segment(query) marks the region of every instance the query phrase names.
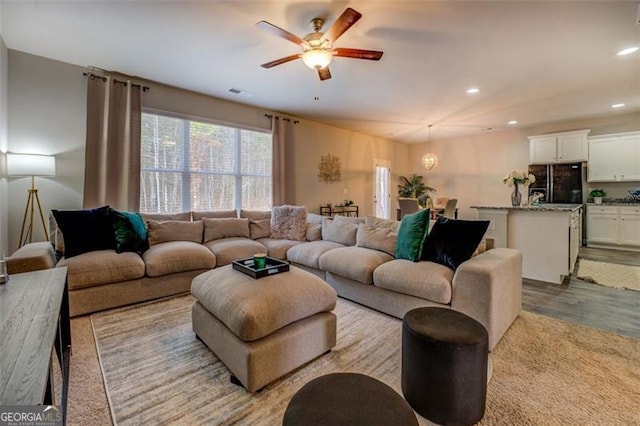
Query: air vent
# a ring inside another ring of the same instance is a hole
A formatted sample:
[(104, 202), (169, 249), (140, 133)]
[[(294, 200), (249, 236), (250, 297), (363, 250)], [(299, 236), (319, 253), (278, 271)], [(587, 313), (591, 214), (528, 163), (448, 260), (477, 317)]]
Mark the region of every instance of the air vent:
[(254, 94), (250, 92), (235, 88), (230, 88), (229, 91), (230, 92), (240, 96), (247, 97), (252, 97)]

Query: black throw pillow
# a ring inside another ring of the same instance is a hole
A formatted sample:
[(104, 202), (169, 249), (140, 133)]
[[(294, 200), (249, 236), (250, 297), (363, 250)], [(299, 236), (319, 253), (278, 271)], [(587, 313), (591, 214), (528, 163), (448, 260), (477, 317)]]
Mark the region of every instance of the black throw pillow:
[(454, 270), (462, 263), (471, 258), (481, 241), (488, 228), (490, 222), (478, 220), (459, 220), (440, 217), (436, 222), (426, 238), (422, 253), (421, 260), (430, 261), (444, 265)]
[(65, 248), (64, 257), (69, 258), (84, 253), (97, 250), (114, 249), (115, 245), (114, 233), (111, 220), (109, 216), (109, 206), (100, 207), (100, 208), (85, 210), (69, 210), (71, 211), (51, 210), (59, 227), (62, 232), (65, 244)]

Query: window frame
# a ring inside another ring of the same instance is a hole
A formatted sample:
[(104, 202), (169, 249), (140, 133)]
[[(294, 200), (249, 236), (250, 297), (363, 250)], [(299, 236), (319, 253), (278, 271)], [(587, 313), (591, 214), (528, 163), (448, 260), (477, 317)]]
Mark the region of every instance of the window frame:
[[(234, 162), (235, 166), (233, 172), (203, 171), (194, 171), (189, 169), (190, 143), (183, 143), (183, 150), (179, 169), (168, 169), (146, 168), (140, 165), (140, 175), (144, 172), (161, 173), (176, 173), (181, 175), (181, 211), (191, 211), (191, 179), (193, 175), (226, 176), (233, 176), (235, 188), (234, 193), (234, 208), (238, 211), (243, 208), (242, 203), (242, 177), (259, 177), (272, 178), (273, 174), (272, 168), (270, 174), (260, 173), (243, 173), (241, 160), (242, 154), (241, 144), (242, 140), (241, 130), (261, 133), (272, 136), (271, 129), (262, 128), (223, 121), (201, 116), (180, 113), (153, 108), (143, 107), (142, 114), (150, 114), (192, 122), (197, 122), (230, 128), (234, 130)], [(189, 140), (189, 126), (183, 126), (182, 140)], [(273, 187), (271, 187), (271, 207), (273, 204)], [(143, 149), (142, 134), (141, 135), (140, 151)], [(155, 212), (143, 212), (147, 213), (157, 213)], [(141, 178), (141, 186), (143, 181)], [(273, 153), (273, 140), (272, 147)]]

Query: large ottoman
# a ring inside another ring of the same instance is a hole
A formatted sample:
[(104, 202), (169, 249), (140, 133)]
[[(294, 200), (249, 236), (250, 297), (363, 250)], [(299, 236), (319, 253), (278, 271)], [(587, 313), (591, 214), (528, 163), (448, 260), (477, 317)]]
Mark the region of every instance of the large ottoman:
[(331, 311), (335, 308), (337, 297), (335, 290), (321, 279), (312, 274), (292, 266), (289, 271), (255, 280), (227, 265), (196, 276), (192, 281), (191, 292), (197, 300), (192, 307), (192, 325), (197, 337), (205, 343), (232, 372), (232, 381), (237, 380), (250, 392), (255, 392), (277, 379), (328, 351), (336, 345), (336, 317)]

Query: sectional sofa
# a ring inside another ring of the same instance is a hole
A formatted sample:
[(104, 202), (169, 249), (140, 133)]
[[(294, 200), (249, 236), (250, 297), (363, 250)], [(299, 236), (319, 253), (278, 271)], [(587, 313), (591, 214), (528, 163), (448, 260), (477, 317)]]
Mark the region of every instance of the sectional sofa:
[(91, 251), (66, 258), (56, 259), (54, 248), (58, 251), (58, 257), (64, 252), (64, 236), (52, 222), (52, 243), (33, 243), (20, 249), (9, 258), (10, 273), (49, 267), (67, 266), (71, 316), (76, 316), (162, 297), (189, 292), (192, 279), (203, 272), (261, 252), (288, 262), (320, 277), (334, 287), (340, 296), (399, 318), (413, 308), (427, 306), (443, 306), (462, 312), (481, 322), (488, 329), (490, 350), (494, 347), (521, 310), (522, 257), (518, 251), (504, 248), (479, 249), (474, 256), (454, 269), (429, 261), (414, 262), (394, 257), (399, 222), (371, 217), (361, 218), (336, 217), (332, 219), (304, 212), (304, 224), (276, 231), (271, 212), (229, 210), (220, 212), (189, 212), (170, 215), (142, 215), (147, 226), (149, 248), (140, 253), (116, 251), (112, 249)]

